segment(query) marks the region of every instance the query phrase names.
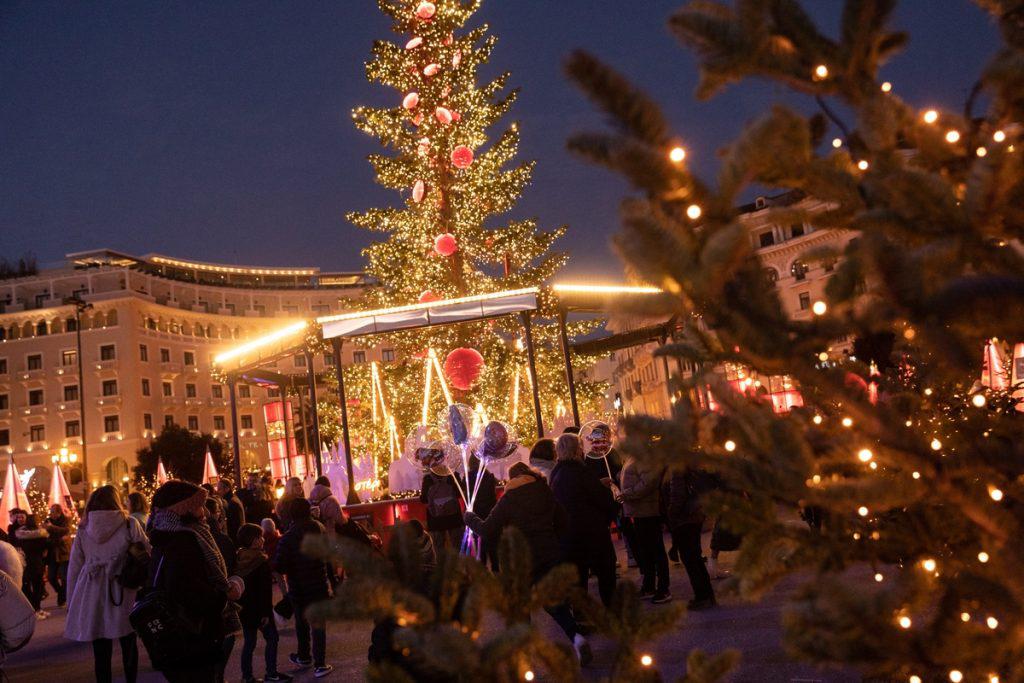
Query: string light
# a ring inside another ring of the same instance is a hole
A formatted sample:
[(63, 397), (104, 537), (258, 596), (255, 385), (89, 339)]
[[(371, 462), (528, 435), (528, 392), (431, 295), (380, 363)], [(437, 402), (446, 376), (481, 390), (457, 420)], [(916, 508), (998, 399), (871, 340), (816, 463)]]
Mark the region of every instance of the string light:
[(812, 418), (812, 422), (817, 425), (818, 425), (822, 424), (823, 420), (823, 418), (820, 414), (817, 414)]
[(924, 122), (930, 124), (934, 124), (938, 119), (938, 112), (933, 109), (932, 110), (928, 110), (923, 113), (923, 118)]
[(857, 456), (860, 461), (866, 463), (872, 460), (873, 454), (870, 449), (865, 448), (858, 451)]
[(969, 622), (971, 618), (971, 615), (967, 612), (962, 612), (960, 616), (962, 622)]
[(1006, 133), (1002, 130), (996, 130), (993, 134), (993, 140), (998, 143), (1004, 142), (1006, 138)]
[(843, 143), (841, 138), (836, 137), (832, 141), (832, 146), (837, 149), (841, 147)]
[(819, 300), (814, 302), (812, 306), (812, 312), (816, 315), (823, 315), (827, 310), (827, 303), (821, 300)]
[(993, 616), (989, 616), (986, 620), (986, 624), (990, 629), (994, 630), (998, 627), (999, 623), (997, 619)]
[(934, 572), (937, 567), (937, 561), (931, 558), (926, 559), (922, 560), (921, 564), (924, 569), (929, 572)]
[(841, 422), (842, 426), (848, 428), (852, 426), (853, 422), (852, 418), (848, 417), (844, 417)]
[(992, 500), (998, 502), (1002, 500), (1004, 495), (1001, 489), (994, 487), (990, 486), (988, 490), (990, 496)]
[(874, 580), (877, 582), (881, 582), (884, 580), (884, 576), (880, 573), (875, 573), (874, 576)]
[(687, 207), (686, 211), (687, 215), (691, 220), (695, 220), (699, 218), (702, 214), (702, 210), (700, 206), (696, 204), (692, 204)]
[(862, 506), (858, 508), (858, 514), (862, 517), (866, 517), (869, 513), (869, 509), (865, 506)]
[(669, 153), (669, 159), (674, 163), (680, 163), (685, 160), (686, 156), (686, 149), (680, 146), (676, 146), (671, 149)]
[(643, 654), (640, 659), (641, 664), (645, 667), (649, 667), (653, 664), (653, 660), (652, 656), (648, 654)]
[(880, 88), (882, 92), (887, 93), (891, 91), (893, 86), (892, 86), (891, 82), (886, 81), (881, 84)]
[(946, 141), (950, 143), (955, 143), (959, 141), (961, 136), (958, 130), (948, 130), (945, 136)]
[(912, 621), (910, 617), (906, 616), (901, 616), (898, 621), (901, 628), (905, 629), (909, 629), (912, 625)]
[(990, 673), (988, 677), (989, 679), (989, 683), (1000, 683), (1000, 680), (998, 675), (994, 673)]
[(912, 473), (912, 478), (916, 480), (920, 479), (921, 475), (919, 471), (915, 471), (913, 472)]
[(933, 390), (930, 388), (925, 388), (923, 392), (925, 396), (930, 396), (933, 394)]
[(857, 164), (858, 169), (862, 171), (867, 170), (869, 166), (869, 165), (868, 161), (864, 160), (860, 160)]
[(979, 157), (983, 157), (987, 155), (987, 149), (984, 147), (978, 147), (976, 150), (976, 155)]
[(919, 676), (915, 675), (911, 675), (908, 680), (908, 683), (922, 683), (922, 679)]
[(732, 440), (727, 440), (724, 444), (725, 451), (732, 452), (736, 450), (736, 443)]
[(931, 450), (937, 451), (942, 448), (942, 442), (937, 438), (933, 438), (930, 444)]
[(975, 407), (980, 408), (985, 407), (987, 400), (984, 394), (978, 393), (973, 396), (971, 400), (972, 403)]
[(815, 80), (823, 80), (829, 77), (829, 70), (826, 65), (820, 64), (815, 67), (814, 72), (813, 71)]
[(986, 563), (989, 561), (990, 557), (988, 553), (984, 551), (980, 551), (977, 556), (978, 560), (982, 563)]
[(877, 470), (878, 465), (877, 462), (871, 462), (869, 465), (870, 469), (875, 470)]
[(960, 683), (963, 679), (963, 675), (961, 671), (954, 669), (949, 672), (949, 678), (952, 683)]
[(535, 675), (533, 671), (531, 670), (527, 670), (524, 674), (524, 680), (527, 681), (532, 681), (535, 679)]

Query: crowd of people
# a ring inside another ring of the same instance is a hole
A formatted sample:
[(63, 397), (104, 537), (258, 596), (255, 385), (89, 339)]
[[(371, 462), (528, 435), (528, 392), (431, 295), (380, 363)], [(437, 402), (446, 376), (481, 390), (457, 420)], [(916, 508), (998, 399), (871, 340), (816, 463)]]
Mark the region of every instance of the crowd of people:
[[(380, 548), (380, 539), (349, 517), (324, 476), (306, 493), (296, 476), (281, 483), (276, 502), (269, 478), (253, 473), (241, 489), (223, 477), (215, 485), (170, 481), (159, 487), (150, 499), (135, 491), (123, 501), (115, 486), (102, 486), (91, 493), (76, 529), (62, 507), (55, 504), (41, 523), (28, 511), (13, 509), (6, 533), (0, 530), (0, 652), (10, 652), (27, 643), (36, 621), (48, 616), (41, 606), (48, 580), (60, 606), (67, 606), (64, 637), (92, 645), (96, 681), (111, 681), (115, 640), (120, 652), (125, 681), (137, 679), (140, 637), (154, 667), (169, 681), (222, 682), (238, 640), (243, 681), (286, 681), (292, 678), (279, 670), (279, 624), (293, 618), (296, 644), (286, 661), (321, 678), (333, 671), (326, 654), (326, 624), (309, 619), (306, 608), (333, 595), (343, 575), (341, 567), (302, 551), (304, 537), (329, 533)], [(577, 567), (580, 588), (586, 590), (593, 577), (602, 603), (610, 604), (621, 571), (612, 538), (613, 528), (622, 536), (630, 565), (640, 568), (639, 595), (657, 605), (673, 600), (669, 587), (670, 560), (683, 564), (693, 590), (690, 609), (706, 609), (716, 604), (712, 581), (718, 569), (703, 557), (701, 535), (706, 522), (700, 498), (717, 484), (708, 474), (689, 468), (665, 470), (619, 454), (613, 448), (600, 457), (586, 457), (579, 435), (571, 428), (557, 438), (536, 441), (528, 461), (512, 465), (501, 497), (496, 478), (475, 460), (466, 477), (451, 471), (426, 471), (420, 491), (427, 523), (415, 525), (426, 567), (433, 566), (441, 549), (466, 550), (466, 539), (479, 539), (479, 560), (500, 572), (497, 549), (503, 530), (514, 526), (524, 535), (532, 553), (534, 582), (565, 561)], [(583, 666), (592, 659), (585, 629), (567, 602), (547, 610), (571, 642)], [(716, 529), (711, 552), (734, 549), (738, 540)], [(253, 663), (262, 640), (263, 676), (257, 679)], [(475, 491), (473, 510), (463, 510), (461, 492)], [(671, 550), (665, 548), (665, 530), (671, 535)]]

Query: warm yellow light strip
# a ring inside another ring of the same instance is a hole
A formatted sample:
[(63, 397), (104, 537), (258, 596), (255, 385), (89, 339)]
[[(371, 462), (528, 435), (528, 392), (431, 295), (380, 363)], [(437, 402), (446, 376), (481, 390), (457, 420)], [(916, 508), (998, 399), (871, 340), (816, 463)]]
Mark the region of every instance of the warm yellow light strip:
[(427, 424), (431, 394), (431, 389), (433, 369), (433, 360), (432, 355), (428, 355), (425, 361), (425, 376), (424, 395), (421, 418), (421, 425), (426, 426)]
[(512, 423), (517, 424), (519, 412), (520, 388), (520, 369), (517, 365), (515, 369), (515, 374), (513, 388), (512, 417)]
[(442, 368), (435, 354), (432, 353), (431, 357), (434, 365), (435, 371), (441, 385), (447, 405), (452, 405), (453, 401), (452, 396), (447, 385)]
[(603, 285), (563, 283), (552, 284), (552, 288), (554, 292), (575, 293), (627, 294), (656, 294), (664, 292), (661, 288), (646, 286)]
[(188, 269), (229, 274), (264, 275), (310, 276), (315, 275), (318, 271), (314, 269), (288, 268), (260, 268), (242, 267), (196, 262), (183, 260), (160, 256), (149, 256), (148, 261), (158, 264)]
[(220, 364), (237, 357), (241, 356), (254, 350), (281, 340), (305, 330), (308, 325), (308, 321), (299, 321), (264, 336), (253, 340), (215, 356), (214, 362)]
[(448, 306), (452, 305), (484, 301), (532, 293), (539, 294), (539, 288), (531, 287), (527, 288), (457, 298), (388, 308), (319, 317), (315, 321), (320, 324), (324, 324), (338, 321), (362, 318)]

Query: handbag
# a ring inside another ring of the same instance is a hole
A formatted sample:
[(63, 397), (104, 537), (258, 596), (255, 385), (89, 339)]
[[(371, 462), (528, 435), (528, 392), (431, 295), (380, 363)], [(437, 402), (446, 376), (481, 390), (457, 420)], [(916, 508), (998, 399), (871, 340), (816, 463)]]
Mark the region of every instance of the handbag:
[(122, 587), (120, 600), (115, 600), (111, 584), (108, 589), (111, 601), (115, 606), (120, 606), (123, 602), (124, 590), (140, 590), (144, 585), (149, 573), (151, 554), (145, 543), (138, 541), (131, 541), (131, 517), (126, 522), (126, 530), (129, 536), (129, 543), (122, 558), (119, 570), (114, 576), (112, 580)]
[(201, 624), (195, 622), (186, 615), (183, 608), (171, 600), (167, 592), (158, 586), (164, 558), (161, 557), (154, 577), (152, 589), (136, 601), (129, 615), (129, 622), (142, 641), (154, 667), (159, 670), (180, 666), (205, 648), (201, 640)]
[(284, 597), (273, 606), (273, 611), (281, 617), (282, 619), (287, 620), (293, 617), (294, 613), (294, 605), (288, 597)]

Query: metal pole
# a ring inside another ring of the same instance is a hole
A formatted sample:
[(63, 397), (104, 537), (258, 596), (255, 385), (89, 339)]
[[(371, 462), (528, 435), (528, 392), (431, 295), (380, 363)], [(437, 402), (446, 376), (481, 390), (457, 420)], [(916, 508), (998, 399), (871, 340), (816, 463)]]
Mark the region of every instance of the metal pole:
[(534, 343), (532, 333), (532, 327), (529, 312), (522, 312), (521, 319), (525, 336), (531, 380), (532, 390), (537, 432), (537, 438), (544, 438), (544, 429), (539, 396), (539, 385), (536, 369)]
[(305, 355), (307, 366), (307, 373), (310, 391), (311, 412), (312, 424), (312, 441), (317, 477), (322, 476), (322, 467), (321, 444), (317, 403), (316, 380), (313, 362), (313, 356), (311, 350), (305, 349)]
[(580, 419), (574, 375), (571, 358), (569, 340), (567, 335), (566, 320), (567, 314), (565, 310), (560, 308), (558, 314), (558, 319), (560, 338), (566, 378), (574, 423), (575, 427), (580, 427)]
[[(671, 384), (671, 379), (669, 366), (667, 356), (662, 355), (662, 361), (665, 378), (665, 386), (669, 401), (668, 410), (670, 416), (672, 413), (674, 393)], [(661, 340), (660, 347), (664, 347), (667, 342), (667, 336), (663, 334)]]
[(309, 436), (306, 429), (306, 418), (304, 396), (295, 384), (294, 375), (291, 379), (292, 385), (292, 389), (299, 401), (299, 431), (302, 437), (302, 449), (304, 453), (308, 453), (310, 449), (309, 446)]
[(75, 307), (76, 329), (77, 360), (79, 381), (80, 417), (81, 424), (80, 426), (82, 459), (83, 481), (86, 501), (91, 491), (91, 483), (87, 461), (87, 419), (86, 396), (84, 384), (85, 379), (83, 367), (83, 353), (81, 331), (81, 313), (87, 305), (77, 298), (74, 303)]
[(349, 483), (346, 504), (351, 505), (359, 504), (360, 500), (355, 488), (354, 469), (351, 449), (345, 388), (342, 363), (342, 338), (332, 338), (332, 344), (335, 368), (338, 387), (342, 426), (343, 445), (345, 452), (345, 461), (347, 478)]
[(291, 436), (288, 429), (287, 410), (288, 403), (287, 398), (287, 391), (284, 383), (279, 383), (278, 388), (280, 392), (283, 430), (285, 441), (284, 447), (285, 453), (285, 476), (290, 478), (291, 474), (290, 468), (291, 464), (290, 444)]
[(230, 404), (230, 410), (232, 425), (232, 446), (234, 451), (236, 484), (241, 482), (241, 462), (240, 441), (237, 406), (236, 377), (232, 375), (228, 377), (228, 384)]

